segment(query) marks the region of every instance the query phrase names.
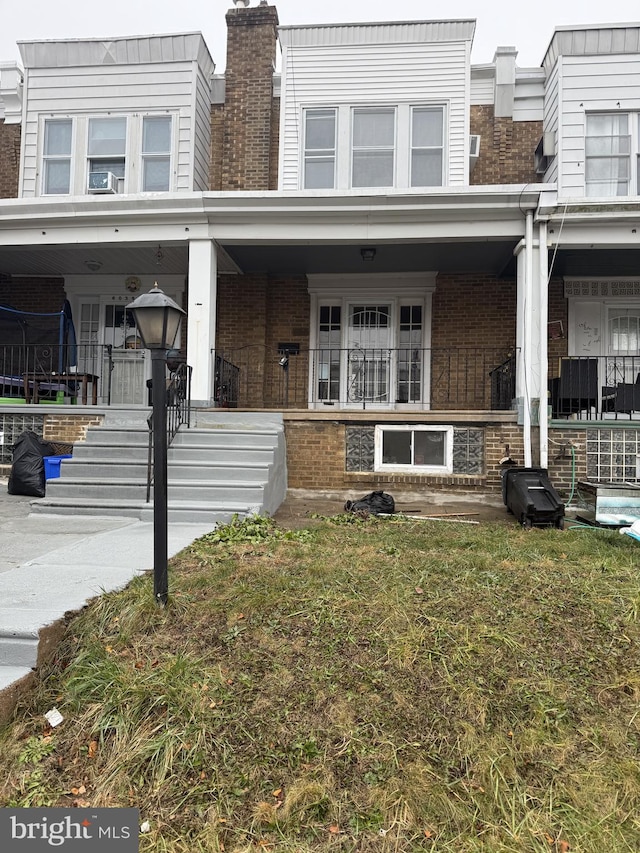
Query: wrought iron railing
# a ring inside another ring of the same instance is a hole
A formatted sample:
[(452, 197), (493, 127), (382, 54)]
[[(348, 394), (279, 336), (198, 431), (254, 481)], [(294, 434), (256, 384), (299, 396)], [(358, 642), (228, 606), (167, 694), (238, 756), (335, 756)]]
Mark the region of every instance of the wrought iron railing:
[[(170, 447), (172, 442), (180, 427), (186, 425), (188, 429), (191, 424), (191, 384), (192, 368), (185, 363), (180, 363), (171, 371), (166, 385), (167, 427), (167, 447)], [(153, 413), (147, 418), (148, 432), (147, 484), (146, 493), (146, 503), (150, 501), (151, 488), (153, 484)], [(152, 403), (153, 387), (150, 385), (150, 398), (148, 402)]]
[(564, 357), (555, 360), (549, 364), (549, 403), (552, 419), (593, 420), (640, 419), (640, 356), (611, 355), (595, 357), (590, 356)]
[(382, 409), (402, 406), (433, 409), (466, 410), (510, 409), (515, 395), (515, 354), (502, 348), (466, 347), (428, 349), (412, 347), (384, 348), (324, 348), (287, 350), (249, 345), (217, 352), (214, 356), (215, 387), (214, 398), (218, 406), (250, 408), (298, 408), (339, 406), (364, 409)]
[(0, 346), (0, 398), (9, 402), (62, 402), (73, 399), (86, 403), (111, 403), (114, 367), (114, 352), (111, 346), (94, 344), (80, 345), (67, 345), (55, 344), (50, 346), (42, 345), (20, 345)]

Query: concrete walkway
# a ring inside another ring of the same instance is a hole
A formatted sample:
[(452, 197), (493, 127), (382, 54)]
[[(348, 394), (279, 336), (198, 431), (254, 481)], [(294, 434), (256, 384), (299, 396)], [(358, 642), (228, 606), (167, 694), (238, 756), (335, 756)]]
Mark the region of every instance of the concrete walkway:
[[(55, 642), (55, 626), (67, 612), (80, 609), (92, 598), (102, 593), (122, 588), (136, 575), (153, 570), (153, 524), (120, 517), (64, 516), (30, 514), (32, 498), (7, 494), (7, 479), (0, 479), (0, 713), (14, 702), (19, 690), (18, 686), (47, 653), (46, 646)], [(170, 557), (213, 528), (214, 524), (181, 524), (169, 524), (168, 551)], [(148, 581), (152, 595), (152, 578)]]

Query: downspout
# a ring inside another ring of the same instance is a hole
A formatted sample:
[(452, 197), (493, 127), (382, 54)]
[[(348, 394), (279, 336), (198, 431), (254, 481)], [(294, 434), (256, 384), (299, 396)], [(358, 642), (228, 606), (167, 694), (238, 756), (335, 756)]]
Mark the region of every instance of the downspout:
[(548, 281), (549, 274), (548, 265), (547, 222), (542, 220), (539, 224), (539, 279), (540, 301), (540, 340), (539, 344), (540, 362), (540, 386), (539, 419), (540, 468), (548, 469), (548, 438), (549, 434), (548, 419), (548, 403), (547, 399), (548, 377)]
[(533, 301), (533, 210), (527, 210), (525, 226), (525, 303), (523, 336), (524, 344), (522, 356), (524, 361), (523, 432), (524, 456), (524, 466), (528, 468), (532, 467), (531, 416), (531, 395), (530, 390), (532, 355), (532, 325), (531, 321)]

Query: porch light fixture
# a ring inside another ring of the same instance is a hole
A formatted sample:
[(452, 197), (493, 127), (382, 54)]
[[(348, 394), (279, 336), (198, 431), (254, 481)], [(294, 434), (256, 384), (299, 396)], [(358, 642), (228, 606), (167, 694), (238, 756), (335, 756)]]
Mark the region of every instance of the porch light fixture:
[(102, 262), (97, 260), (91, 259), (84, 261), (85, 266), (92, 272), (96, 272), (103, 266)]
[(376, 253), (376, 249), (373, 247), (364, 247), (360, 249), (360, 252), (363, 262), (371, 262), (374, 260)]
[(152, 416), (154, 483), (154, 597), (157, 603), (164, 606), (168, 601), (167, 492), (167, 428), (166, 365), (168, 353), (173, 349), (185, 311), (159, 289), (156, 281), (152, 290), (137, 297), (129, 306), (129, 310), (133, 315), (143, 346), (151, 351), (152, 371)]
[(162, 249), (160, 244), (159, 244), (156, 251), (155, 255), (156, 259), (156, 264), (159, 265), (161, 264), (164, 258), (164, 253)]

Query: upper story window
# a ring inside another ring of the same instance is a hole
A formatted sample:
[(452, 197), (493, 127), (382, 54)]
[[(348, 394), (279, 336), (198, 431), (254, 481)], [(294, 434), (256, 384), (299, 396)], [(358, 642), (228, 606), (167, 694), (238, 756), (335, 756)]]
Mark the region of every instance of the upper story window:
[(111, 173), (117, 178), (125, 179), (127, 133), (127, 121), (125, 117), (109, 117), (107, 118), (89, 118), (87, 151), (89, 164), (88, 169), (89, 174), (101, 172)]
[(313, 189), (334, 188), (335, 184), (337, 111), (333, 109), (309, 109), (304, 111), (304, 156), (303, 167), (304, 171), (303, 184), (304, 188)]
[(142, 147), (142, 192), (161, 192), (170, 190), (172, 125), (171, 116), (148, 116), (143, 118)]
[(411, 187), (441, 186), (443, 182), (444, 136), (444, 116), (442, 107), (431, 108), (427, 107), (413, 107), (412, 111), (411, 134)]
[(304, 189), (339, 189), (377, 187), (423, 187), (442, 186), (444, 182), (446, 146), (445, 142), (446, 114), (444, 105), (421, 105), (400, 104), (360, 106), (341, 105), (334, 107), (310, 108), (303, 111), (304, 133), (301, 184)]
[(70, 189), (71, 171), (72, 137), (72, 120), (46, 120), (44, 126), (43, 163), (43, 194), (68, 194)]
[(392, 187), (394, 183), (396, 113), (394, 108), (363, 108), (353, 110), (352, 153), (352, 163), (351, 186), (356, 187)]
[(639, 170), (640, 148), (640, 114), (617, 113), (587, 114), (586, 119), (586, 138), (585, 143), (586, 157), (585, 176), (587, 196), (611, 197), (640, 194), (640, 175)]
[(86, 116), (79, 115), (72, 118), (44, 118), (41, 124), (40, 194), (45, 195), (72, 195), (131, 192), (165, 192), (173, 189), (172, 170), (175, 144), (174, 117), (165, 113), (156, 115)]

